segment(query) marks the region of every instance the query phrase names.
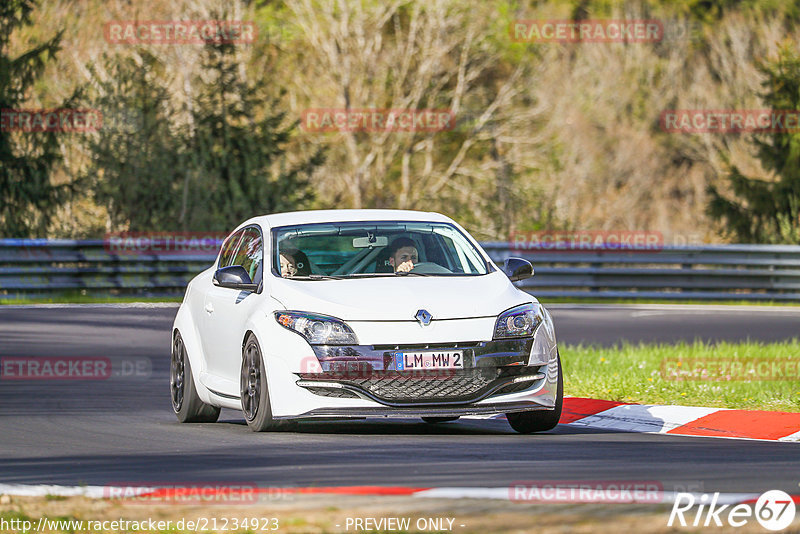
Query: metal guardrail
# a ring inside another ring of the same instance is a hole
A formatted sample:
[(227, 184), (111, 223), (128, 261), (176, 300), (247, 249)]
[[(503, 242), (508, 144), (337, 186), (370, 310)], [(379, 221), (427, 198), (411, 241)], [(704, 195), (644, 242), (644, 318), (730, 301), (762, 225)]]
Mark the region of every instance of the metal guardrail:
[(534, 266), (534, 277), (519, 283), (520, 287), (544, 298), (587, 298), (711, 300), (759, 300), (800, 301), (800, 246), (776, 245), (710, 245), (671, 247), (666, 246), (658, 250), (593, 250), (559, 251), (511, 249), (508, 243), (483, 243), (483, 247), (497, 263), (511, 256), (522, 257), (531, 261)]
[[(497, 264), (512, 256), (527, 258), (534, 264), (535, 276), (519, 283), (520, 287), (543, 298), (605, 299), (609, 298), (707, 300), (757, 300), (800, 301), (800, 246), (748, 245), (711, 245), (680, 247), (665, 247), (659, 250), (624, 251), (603, 249), (573, 251), (515, 250), (507, 242), (482, 244)], [(0, 300), (55, 295), (62, 293), (84, 293), (88, 295), (181, 295), (191, 277), (211, 265), (215, 256), (208, 254), (189, 255), (171, 254), (114, 254), (99, 240), (0, 239)]]
[(208, 254), (116, 254), (108, 251), (107, 243), (102, 240), (86, 240), (0, 239), (0, 301), (15, 298), (51, 296), (61, 293), (96, 295), (181, 295), (190, 279), (211, 265), (215, 256)]

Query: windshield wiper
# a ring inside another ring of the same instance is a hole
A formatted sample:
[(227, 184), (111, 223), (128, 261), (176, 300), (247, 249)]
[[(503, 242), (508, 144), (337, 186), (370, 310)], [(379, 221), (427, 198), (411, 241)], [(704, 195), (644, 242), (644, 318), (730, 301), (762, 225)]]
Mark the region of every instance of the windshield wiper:
[(330, 275), (320, 274), (310, 274), (312, 275), (297, 276), (293, 276), (289, 278), (297, 279), (320, 280), (326, 279), (343, 280), (349, 277), (341, 276)]
[(435, 276), (434, 274), (413, 272), (398, 272), (396, 273), (355, 273), (347, 275), (335, 275), (315, 274), (299, 276), (293, 276), (289, 279), (316, 280), (324, 280), (328, 279), (335, 280), (341, 280), (359, 278), (387, 277), (404, 276)]

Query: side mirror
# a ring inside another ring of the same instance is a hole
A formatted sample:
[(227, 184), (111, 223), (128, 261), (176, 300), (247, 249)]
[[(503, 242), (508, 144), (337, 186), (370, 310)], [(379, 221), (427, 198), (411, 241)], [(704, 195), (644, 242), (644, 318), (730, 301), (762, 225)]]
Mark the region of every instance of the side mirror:
[(247, 271), (241, 265), (233, 265), (235, 266), (224, 267), (217, 270), (214, 275), (213, 282), (217, 286), (226, 288), (249, 291), (256, 291), (258, 288), (258, 284), (253, 283)]
[(521, 258), (512, 257), (505, 260), (504, 267), (504, 271), (508, 278), (513, 282), (529, 278), (534, 275), (532, 264), (528, 261)]

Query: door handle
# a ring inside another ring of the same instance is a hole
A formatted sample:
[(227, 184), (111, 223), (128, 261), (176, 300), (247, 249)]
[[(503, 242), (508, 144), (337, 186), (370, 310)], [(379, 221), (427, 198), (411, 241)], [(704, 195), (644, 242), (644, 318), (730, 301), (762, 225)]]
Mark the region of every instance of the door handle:
[(206, 312), (210, 314), (214, 312), (214, 308), (212, 304), (211, 303), (207, 303), (204, 308)]

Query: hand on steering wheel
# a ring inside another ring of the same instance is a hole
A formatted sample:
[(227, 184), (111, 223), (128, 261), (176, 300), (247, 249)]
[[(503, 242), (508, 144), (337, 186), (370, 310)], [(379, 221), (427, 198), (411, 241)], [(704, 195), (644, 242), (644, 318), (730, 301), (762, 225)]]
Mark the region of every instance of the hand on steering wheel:
[(409, 261), (404, 262), (397, 266), (396, 271), (397, 272), (410, 272), (414, 267), (414, 266), (413, 262), (409, 260)]

